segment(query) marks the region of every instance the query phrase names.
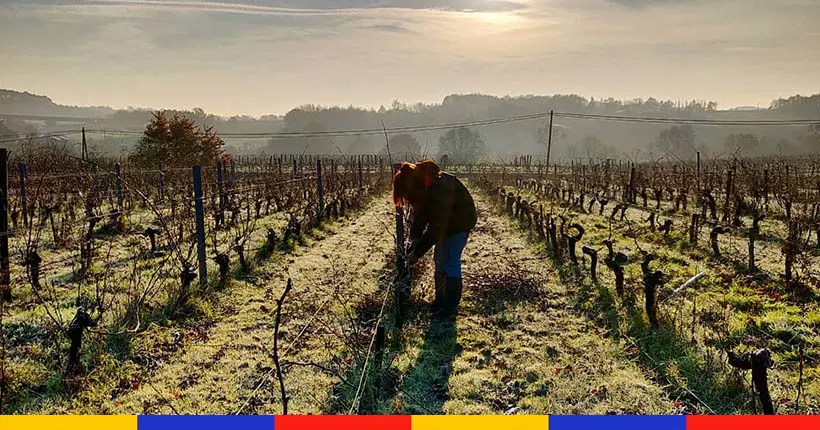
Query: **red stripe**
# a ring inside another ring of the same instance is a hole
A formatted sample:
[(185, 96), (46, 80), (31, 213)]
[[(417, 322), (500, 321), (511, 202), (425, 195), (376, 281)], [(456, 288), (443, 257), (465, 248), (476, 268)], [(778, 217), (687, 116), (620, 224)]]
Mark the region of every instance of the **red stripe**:
[(820, 429), (820, 416), (789, 416), (785, 415), (777, 416), (770, 416), (756, 415), (752, 416), (744, 415), (723, 416), (691, 415), (686, 418), (686, 430), (746, 430), (762, 428), (785, 430), (815, 430)]
[(326, 416), (308, 416), (289, 415), (285, 416), (276, 416), (274, 423), (275, 430), (391, 430), (411, 430), (411, 416), (407, 415), (389, 416), (348, 416), (344, 415)]

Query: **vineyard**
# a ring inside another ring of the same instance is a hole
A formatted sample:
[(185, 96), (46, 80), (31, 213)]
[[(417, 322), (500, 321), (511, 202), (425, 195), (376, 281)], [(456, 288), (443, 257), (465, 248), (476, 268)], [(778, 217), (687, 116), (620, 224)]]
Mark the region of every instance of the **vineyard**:
[(820, 159), (810, 157), (730, 158), (640, 162), (606, 159), (553, 163), (527, 156), (493, 162), (442, 166), (463, 180), (475, 197), (479, 220), (464, 252), (465, 296), (456, 322), (437, 322), (430, 316), (432, 257), (407, 265), (411, 214), (395, 208), (388, 199), (395, 159), (376, 155), (229, 157), (212, 166), (138, 168), (123, 160), (35, 149), (16, 154), (0, 151), (0, 165), (6, 166), (0, 252), (3, 256), (2, 357), (0, 410), (5, 413), (185, 414), (190, 413), (249, 414), (441, 414), (820, 413)]

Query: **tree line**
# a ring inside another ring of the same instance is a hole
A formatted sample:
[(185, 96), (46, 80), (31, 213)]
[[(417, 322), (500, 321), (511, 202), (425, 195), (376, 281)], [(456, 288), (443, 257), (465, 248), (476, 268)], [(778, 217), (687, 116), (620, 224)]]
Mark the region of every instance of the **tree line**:
[[(802, 119), (820, 117), (820, 94), (809, 96), (795, 96), (773, 100), (767, 109), (720, 111), (716, 102), (692, 100), (684, 102), (662, 101), (654, 98), (626, 100), (586, 98), (578, 95), (499, 97), (477, 94), (447, 96), (439, 103), (405, 103), (395, 100), (392, 104), (374, 109), (304, 105), (293, 109), (283, 116), (272, 115), (255, 118), (244, 116), (225, 118), (210, 114), (198, 108), (189, 111), (165, 110), (166, 117), (180, 116), (191, 119), (199, 127), (211, 127), (215, 133), (323, 132), (337, 130), (380, 127), (383, 121), (387, 127), (417, 126), (520, 116), (550, 111), (626, 116), (729, 120)], [(746, 155), (808, 153), (820, 150), (819, 127), (795, 127), (729, 126), (725, 127), (673, 126), (666, 124), (638, 124), (563, 118), (554, 123), (552, 141), (553, 159), (610, 156), (626, 153), (637, 158), (655, 158), (663, 156), (690, 157), (697, 151), (708, 156), (738, 151)], [(261, 139), (237, 137), (225, 138), (225, 151), (232, 153), (262, 153), (361, 154), (387, 151), (383, 137), (376, 135)], [(481, 137), (481, 154), (508, 156), (520, 154), (546, 155), (547, 132), (546, 119), (497, 124), (474, 129)], [(152, 119), (151, 110), (118, 110), (91, 126), (100, 129), (143, 130)], [(439, 154), (444, 130), (414, 133), (400, 138), (394, 145), (406, 154)], [(92, 144), (102, 152), (115, 154), (136, 144), (136, 139), (117, 136), (94, 136)], [(21, 132), (15, 121), (7, 118), (1, 125), (11, 132)]]

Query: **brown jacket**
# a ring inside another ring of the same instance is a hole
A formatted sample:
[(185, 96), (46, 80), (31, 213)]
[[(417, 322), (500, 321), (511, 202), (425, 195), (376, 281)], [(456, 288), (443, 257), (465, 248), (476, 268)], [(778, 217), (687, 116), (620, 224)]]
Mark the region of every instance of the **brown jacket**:
[(477, 219), (475, 204), (469, 191), (455, 176), (442, 172), (439, 177), (429, 188), (423, 205), (419, 205), (422, 209), (421, 213), (415, 213), (410, 233), (413, 246), (413, 253), (419, 258), (440, 240), (457, 233), (468, 232), (475, 227)]

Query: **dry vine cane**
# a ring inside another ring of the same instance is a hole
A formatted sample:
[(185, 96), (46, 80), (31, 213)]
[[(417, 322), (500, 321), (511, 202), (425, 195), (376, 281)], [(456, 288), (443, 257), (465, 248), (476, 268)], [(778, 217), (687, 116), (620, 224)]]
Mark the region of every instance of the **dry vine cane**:
[(279, 330), (281, 319), (281, 311), (286, 298), (292, 287), (292, 281), (289, 277), (285, 290), (277, 302), (276, 315), (275, 319), (274, 332), (273, 357), (279, 382), (283, 408), (283, 415), (288, 415), (288, 405), (289, 399), (287, 395), (284, 383), (284, 377), (280, 360), (278, 348)]

